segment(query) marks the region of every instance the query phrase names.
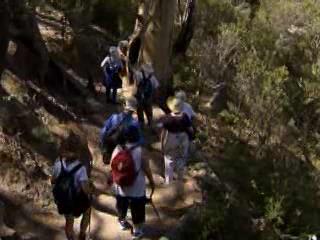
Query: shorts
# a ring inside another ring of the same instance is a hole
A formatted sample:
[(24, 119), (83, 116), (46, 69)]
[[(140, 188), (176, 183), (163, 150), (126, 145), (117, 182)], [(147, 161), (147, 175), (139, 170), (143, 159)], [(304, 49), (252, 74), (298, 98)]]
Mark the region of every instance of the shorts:
[(89, 197), (86, 194), (82, 193), (77, 196), (76, 202), (73, 204), (72, 213), (65, 216), (70, 216), (78, 218), (79, 217), (83, 214), (89, 209), (91, 205), (91, 201)]
[(116, 206), (118, 213), (119, 220), (122, 220), (126, 218), (127, 213), (129, 206), (131, 211), (132, 219), (133, 224), (140, 224), (145, 222), (145, 212), (146, 198), (145, 196), (141, 197), (127, 197), (119, 196), (120, 195), (116, 196)]

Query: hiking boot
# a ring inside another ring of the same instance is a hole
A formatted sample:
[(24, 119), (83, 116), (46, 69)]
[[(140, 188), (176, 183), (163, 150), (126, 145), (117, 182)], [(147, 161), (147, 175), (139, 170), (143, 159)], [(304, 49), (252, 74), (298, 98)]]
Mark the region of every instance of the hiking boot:
[(132, 228), (131, 224), (126, 220), (119, 220), (120, 229), (123, 230), (127, 230)]
[(135, 229), (132, 234), (132, 238), (133, 240), (142, 238), (144, 236), (144, 232), (140, 229)]

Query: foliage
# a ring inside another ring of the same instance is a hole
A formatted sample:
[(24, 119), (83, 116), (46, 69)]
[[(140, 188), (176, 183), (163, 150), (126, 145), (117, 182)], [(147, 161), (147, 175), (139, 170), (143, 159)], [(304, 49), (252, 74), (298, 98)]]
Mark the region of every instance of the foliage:
[[(317, 169), (319, 158), (319, 103), (320, 97), (319, 86), (319, 21), (320, 15), (319, 2), (310, 0), (298, 1), (263, 0), (258, 7), (250, 1), (207, 0), (200, 3), (198, 29), (189, 52), (190, 66), (185, 66), (184, 69), (193, 69), (186, 74), (182, 69), (183, 78), (192, 83), (193, 90), (208, 94), (216, 93), (215, 87), (222, 82), (227, 86), (226, 108), (213, 121), (207, 113), (208, 120), (202, 127), (208, 131), (209, 138), (205, 143), (205, 150), (218, 148), (213, 143), (220, 144), (219, 149), (221, 161), (211, 161), (211, 167), (221, 175), (222, 180), (228, 184), (236, 196), (236, 200), (224, 204), (225, 209), (229, 205), (243, 212), (248, 222), (244, 239), (249, 239), (250, 234), (254, 234), (256, 239), (278, 239), (283, 234), (292, 234), (297, 236), (316, 231), (320, 220), (319, 216), (318, 193), (319, 174)], [(208, 209), (215, 211), (215, 206), (208, 204), (204, 217), (210, 219), (205, 222), (214, 222), (211, 233), (216, 233), (216, 227), (221, 226), (222, 239), (240, 239), (232, 222), (224, 212), (218, 213), (219, 217)], [(218, 123), (218, 128), (213, 133), (209, 126)], [(209, 234), (205, 226), (200, 230), (202, 234)], [(233, 228), (233, 234), (228, 235)], [(257, 224), (250, 224), (251, 220)]]

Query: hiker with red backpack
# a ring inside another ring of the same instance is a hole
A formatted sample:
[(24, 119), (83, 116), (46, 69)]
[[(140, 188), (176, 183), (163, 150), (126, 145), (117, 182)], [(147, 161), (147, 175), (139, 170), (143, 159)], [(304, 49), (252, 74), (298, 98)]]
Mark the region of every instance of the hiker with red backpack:
[(138, 102), (138, 106), (137, 113), (140, 125), (143, 129), (145, 123), (144, 118), (145, 113), (147, 118), (149, 128), (153, 127), (152, 126), (153, 118), (153, 101), (157, 98), (159, 86), (159, 82), (155, 76), (154, 70), (152, 64), (148, 63), (149, 64), (143, 64), (140, 71), (136, 71), (134, 77), (135, 81), (136, 91), (135, 96)]
[(90, 182), (88, 176), (88, 171), (84, 165), (79, 161), (80, 157), (79, 148), (81, 142), (78, 136), (73, 133), (71, 133), (66, 139), (62, 141), (60, 149), (60, 155), (53, 167), (53, 172), (51, 182), (53, 186), (53, 196), (58, 209), (59, 214), (65, 215), (65, 233), (68, 240), (76, 240), (73, 227), (75, 218), (82, 216), (80, 228), (79, 240), (86, 240), (86, 231), (90, 222), (91, 206), (91, 195), (94, 194), (96, 195), (101, 193)]
[[(147, 201), (151, 201), (155, 186), (148, 160), (144, 158), (142, 148), (139, 143), (140, 137), (139, 129), (135, 126), (131, 125), (125, 130), (124, 137), (125, 141), (124, 144), (118, 145), (115, 149), (112, 155), (111, 165), (112, 179), (115, 187), (116, 197), (116, 206), (118, 213), (118, 219), (120, 227), (123, 230), (131, 229), (131, 225), (127, 220), (127, 214), (128, 208), (130, 208), (133, 222), (132, 235), (133, 239), (140, 239), (143, 235), (143, 225), (146, 216), (145, 209)], [(148, 178), (151, 188), (151, 192), (149, 200), (146, 197), (146, 184), (145, 177)]]
[[(124, 139), (123, 138), (123, 133), (126, 128), (132, 125), (140, 129), (139, 122), (135, 119), (133, 115), (137, 110), (137, 101), (133, 96), (126, 98), (123, 112), (119, 113), (112, 114), (104, 123), (103, 127), (100, 134), (100, 143), (103, 156), (103, 160), (105, 164), (108, 164), (110, 160), (113, 151), (117, 145), (123, 143)], [(143, 143), (142, 133), (140, 131), (139, 138), (139, 143)]]
[(182, 180), (184, 173), (186, 165), (188, 154), (189, 145), (190, 141), (193, 137), (194, 132), (192, 127), (191, 122), (187, 114), (183, 113), (183, 102), (178, 98), (174, 97), (170, 97), (167, 101), (167, 105), (172, 112), (161, 118), (157, 126), (162, 129), (161, 136), (161, 145), (162, 151), (164, 155), (165, 169), (165, 183), (169, 184), (173, 181), (174, 177), (174, 170), (176, 170), (178, 180)]

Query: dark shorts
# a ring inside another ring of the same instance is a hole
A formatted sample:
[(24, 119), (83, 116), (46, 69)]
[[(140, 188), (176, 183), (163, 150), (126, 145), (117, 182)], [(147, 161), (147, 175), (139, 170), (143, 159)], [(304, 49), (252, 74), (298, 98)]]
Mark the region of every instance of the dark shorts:
[(79, 195), (76, 202), (74, 204), (72, 214), (74, 217), (78, 217), (82, 215), (84, 213), (90, 208), (91, 204), (90, 198), (85, 194), (83, 193), (81, 194), (79, 194)]
[(116, 206), (118, 213), (119, 220), (125, 219), (126, 217), (128, 208), (130, 207), (132, 218), (133, 224), (140, 224), (145, 222), (145, 212), (146, 198), (144, 197), (123, 197), (118, 195), (117, 197), (116, 195), (116, 202), (117, 200)]

